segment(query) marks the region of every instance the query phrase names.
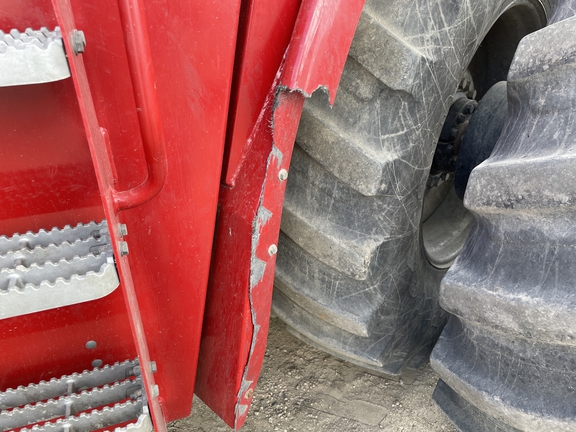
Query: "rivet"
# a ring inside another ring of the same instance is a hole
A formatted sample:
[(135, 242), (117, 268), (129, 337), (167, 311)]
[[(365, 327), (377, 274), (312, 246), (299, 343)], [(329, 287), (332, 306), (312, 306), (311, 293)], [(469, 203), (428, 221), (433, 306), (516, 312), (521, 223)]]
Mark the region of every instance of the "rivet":
[(253, 398), (254, 392), (253, 388), (249, 388), (246, 392), (245, 394), (245, 398), (250, 399), (252, 399)]
[(276, 245), (274, 244), (273, 244), (269, 247), (268, 252), (270, 256), (272, 256), (276, 254), (278, 250)]
[(93, 360), (91, 364), (95, 368), (102, 366), (103, 362), (101, 359), (96, 359), (94, 360)]
[(288, 173), (286, 169), (281, 169), (278, 174), (278, 177), (280, 181), (285, 181), (288, 177)]
[(93, 340), (89, 340), (91, 341), (86, 342), (85, 347), (88, 349), (95, 349), (97, 346), (97, 342)]

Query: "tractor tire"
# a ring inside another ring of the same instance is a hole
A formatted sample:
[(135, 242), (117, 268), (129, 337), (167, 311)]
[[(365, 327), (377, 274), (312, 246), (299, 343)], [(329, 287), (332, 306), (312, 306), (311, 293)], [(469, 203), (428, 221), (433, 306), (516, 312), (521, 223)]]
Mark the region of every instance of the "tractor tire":
[[(546, 13), (539, 0), (494, 0), (464, 2), (449, 0), (368, 0), (361, 17), (333, 108), (329, 107), (325, 93), (316, 92), (305, 104), (287, 186), (277, 262), (273, 310), (298, 337), (336, 356), (379, 373), (398, 375), (406, 367), (417, 368), (428, 356), (446, 322), (447, 314), (440, 308), (438, 296), (440, 282), (457, 251), (433, 261), (427, 250), (422, 221), (432, 219), (424, 204), (430, 170), (439, 136), (454, 96), (469, 64), (478, 99), (495, 83), (505, 79), (517, 45), (523, 36), (542, 27), (546, 20)], [(463, 244), (470, 218), (465, 219), (454, 242)]]
[(474, 215), (473, 227), (462, 252), (441, 284), (441, 306), (452, 315), (431, 356), (431, 365), (441, 378), (434, 395), (435, 400), (461, 431), (576, 431), (576, 227), (576, 16), (576, 1), (554, 5), (549, 26), (526, 37), (520, 44), (508, 77), (508, 116), (501, 136), (490, 158), (472, 171), (465, 197), (465, 205)]

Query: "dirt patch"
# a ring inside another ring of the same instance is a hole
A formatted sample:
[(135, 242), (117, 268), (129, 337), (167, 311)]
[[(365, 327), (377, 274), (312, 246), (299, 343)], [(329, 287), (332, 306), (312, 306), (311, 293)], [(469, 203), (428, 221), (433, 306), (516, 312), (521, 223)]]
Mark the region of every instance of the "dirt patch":
[[(312, 431), (316, 432), (353, 431), (399, 431), (432, 432), (439, 431), (452, 432), (457, 431), (431, 399), (437, 378), (427, 364), (418, 371), (409, 371), (400, 379), (386, 378), (373, 375), (356, 366), (346, 363), (318, 350), (308, 346), (287, 332), (279, 319), (272, 319), (267, 350), (261, 375), (250, 412), (242, 431), (247, 432), (281, 431)], [(228, 432), (229, 428), (196, 397), (193, 412), (190, 417), (169, 424), (169, 432), (199, 431), (206, 432)]]

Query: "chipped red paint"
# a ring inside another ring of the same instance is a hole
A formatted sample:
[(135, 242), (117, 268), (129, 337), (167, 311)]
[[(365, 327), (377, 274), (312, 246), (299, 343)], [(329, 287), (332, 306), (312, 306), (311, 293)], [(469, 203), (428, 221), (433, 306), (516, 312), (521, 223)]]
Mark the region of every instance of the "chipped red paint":
[(352, 40), (365, 0), (311, 0), (303, 2), (300, 13), (291, 42), (291, 46), (286, 55), (286, 63), (282, 72), (281, 85), (289, 89), (297, 89), (309, 96), (316, 90), (322, 88), (330, 93), (330, 104), (334, 103), (337, 89)]
[(318, 88), (328, 90), (333, 101), (346, 58), (363, 4), (363, 0), (305, 0), (302, 4), (286, 56), (250, 137), (243, 146), (239, 164), (232, 178), (231, 186), (224, 185), (221, 189), (219, 218), (206, 308), (196, 392), (225, 422), (236, 429), (240, 428), (246, 419), (264, 357), (269, 319), (275, 263), (274, 248), (278, 239), (286, 183), (278, 175), (281, 169), (288, 170), (298, 124), (305, 98)]
[[(274, 99), (268, 101), (267, 108), (257, 125), (257, 130), (251, 148), (253, 152), (250, 158), (246, 158), (242, 168), (247, 173), (246, 177), (238, 178), (235, 188), (222, 187), (219, 217), (213, 263), (217, 263), (213, 270), (206, 310), (200, 359), (195, 393), (232, 427), (239, 428), (245, 419), (251, 398), (245, 396), (249, 389), (255, 389), (265, 349), (276, 255), (269, 255), (269, 247), (277, 243), (282, 202), (277, 199), (278, 194), (283, 195), (285, 186), (278, 176), (279, 169), (288, 169), (292, 148), (304, 98), (300, 93), (282, 92), (278, 97), (278, 106), (274, 110)], [(253, 270), (252, 265), (260, 266), (261, 274)], [(269, 127), (272, 120), (275, 124), (274, 131)], [(256, 368), (246, 369), (249, 362)]]

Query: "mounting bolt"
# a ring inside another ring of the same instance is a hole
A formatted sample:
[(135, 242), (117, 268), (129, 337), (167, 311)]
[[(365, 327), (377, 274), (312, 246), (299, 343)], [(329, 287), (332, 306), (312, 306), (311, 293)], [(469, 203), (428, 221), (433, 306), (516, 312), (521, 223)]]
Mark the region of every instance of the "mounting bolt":
[(119, 245), (120, 255), (123, 256), (127, 255), (129, 253), (128, 244), (127, 242), (123, 241), (119, 241), (118, 244)]
[(269, 247), (268, 252), (270, 256), (272, 256), (276, 254), (278, 250), (277, 246), (274, 244), (273, 244)]
[(472, 103), (468, 103), (470, 104), (466, 105), (463, 111), (464, 114), (470, 114), (474, 113), (477, 104)]
[(83, 31), (75, 30), (73, 30), (71, 38), (71, 42), (74, 52), (75, 55), (77, 55), (84, 52), (85, 51), (86, 41), (85, 36)]
[(285, 181), (288, 177), (288, 173), (286, 169), (281, 169), (278, 174), (278, 179), (281, 181)]
[(157, 365), (155, 361), (151, 361), (150, 364), (151, 371), (152, 373), (156, 373), (157, 371)]
[(128, 235), (127, 225), (125, 224), (119, 224), (119, 232), (121, 237)]
[(159, 386), (157, 385), (153, 385), (152, 388), (152, 393), (153, 397), (158, 397), (160, 394)]

